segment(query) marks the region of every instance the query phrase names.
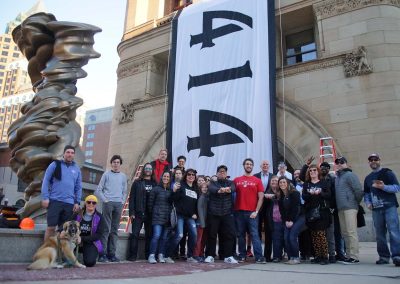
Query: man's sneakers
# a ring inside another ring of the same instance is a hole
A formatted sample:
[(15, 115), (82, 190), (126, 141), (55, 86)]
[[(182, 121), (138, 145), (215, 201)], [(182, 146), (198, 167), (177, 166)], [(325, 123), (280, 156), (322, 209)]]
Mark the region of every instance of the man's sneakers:
[(167, 257), (165, 258), (164, 259), (165, 263), (170, 264), (176, 263), (175, 262), (171, 257)]
[(158, 254), (158, 259), (159, 263), (165, 263), (166, 262), (164, 257), (163, 254)]
[(101, 255), (100, 257), (99, 255), (98, 262), (103, 263), (109, 262), (109, 261), (106, 255)]
[(258, 260), (257, 258), (255, 263), (258, 264), (266, 264), (266, 260), (265, 257), (259, 257)]
[(150, 254), (148, 258), (148, 263), (152, 264), (156, 264), (157, 262), (157, 261), (154, 254)]
[(108, 259), (110, 262), (120, 262), (120, 259), (118, 258), (114, 255), (115, 256), (109, 256)]
[(214, 257), (211, 256), (207, 256), (204, 261), (204, 263), (214, 263)]
[(233, 256), (229, 256), (231, 257), (224, 258), (224, 263), (234, 264), (238, 264), (238, 262)]
[(393, 263), (396, 267), (400, 267), (400, 257), (398, 256), (397, 256), (393, 258)]
[(240, 257), (239, 255), (238, 260), (239, 261), (237, 262), (242, 263), (246, 261), (246, 258), (244, 257)]
[(188, 257), (186, 261), (190, 263), (197, 263), (200, 262), (193, 257)]
[(293, 258), (289, 259), (286, 263), (285, 261), (285, 264), (294, 265), (299, 264), (301, 263), (299, 258), (291, 257)]
[(375, 262), (377, 263), (375, 264), (380, 265), (385, 264), (389, 264), (389, 261), (385, 259), (381, 258)]
[(343, 264), (347, 264), (345, 265), (350, 264), (358, 264), (359, 262), (359, 260), (352, 258), (347, 258), (342, 261), (339, 261)]

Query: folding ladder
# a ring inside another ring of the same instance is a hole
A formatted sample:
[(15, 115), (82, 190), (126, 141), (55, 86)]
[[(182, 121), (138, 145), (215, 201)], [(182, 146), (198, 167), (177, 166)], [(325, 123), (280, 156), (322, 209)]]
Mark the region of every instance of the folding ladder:
[[(118, 230), (124, 232), (128, 232), (131, 221), (129, 214), (129, 201), (130, 189), (129, 189), (126, 200), (123, 207), (121, 214), (120, 221), (120, 225)], [(143, 165), (139, 165), (136, 170), (132, 183), (137, 179), (140, 177), (142, 171)]]
[(331, 167), (331, 171), (334, 171), (334, 168), (335, 164), (334, 164), (336, 157), (336, 151), (334, 143), (334, 139), (331, 137), (322, 137), (324, 138), (320, 138), (320, 152), (319, 165), (323, 162), (327, 162), (329, 163)]

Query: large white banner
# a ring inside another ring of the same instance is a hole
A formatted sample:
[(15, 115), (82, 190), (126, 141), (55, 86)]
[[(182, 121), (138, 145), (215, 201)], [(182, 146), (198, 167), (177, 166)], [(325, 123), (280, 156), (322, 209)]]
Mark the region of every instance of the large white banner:
[(268, 8), (268, 0), (211, 0), (188, 6), (176, 18), (173, 24), (173, 48), (170, 61), (168, 136), (172, 154), (172, 161), (175, 165), (177, 156), (182, 155), (187, 157), (186, 168), (195, 168), (199, 174), (211, 175), (215, 174), (217, 166), (223, 164), (228, 167), (228, 173), (232, 178), (243, 174), (242, 162), (246, 158), (252, 158), (255, 162), (254, 173), (260, 170), (259, 166), (262, 160), (269, 159), (272, 171), (274, 136), (275, 113), (271, 103), (275, 94), (269, 83), (275, 80), (275, 63), (271, 64), (270, 59), (275, 57), (273, 46), (275, 41), (269, 35), (272, 30), (270, 17), (274, 14)]

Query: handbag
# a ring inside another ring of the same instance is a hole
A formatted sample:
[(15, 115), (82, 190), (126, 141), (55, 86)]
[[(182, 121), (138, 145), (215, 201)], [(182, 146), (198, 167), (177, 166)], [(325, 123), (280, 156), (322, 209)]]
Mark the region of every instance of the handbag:
[(307, 211), (306, 212), (305, 217), (306, 215), (306, 222), (311, 223), (315, 222), (321, 219), (320, 207), (318, 204), (318, 206)]
[(173, 203), (172, 205), (172, 209), (170, 215), (170, 220), (171, 228), (175, 228), (177, 226), (178, 220), (178, 219), (175, 206), (174, 205)]
[(365, 212), (362, 206), (360, 204), (359, 207), (357, 214), (357, 227), (360, 228), (366, 226), (366, 222), (364, 216)]

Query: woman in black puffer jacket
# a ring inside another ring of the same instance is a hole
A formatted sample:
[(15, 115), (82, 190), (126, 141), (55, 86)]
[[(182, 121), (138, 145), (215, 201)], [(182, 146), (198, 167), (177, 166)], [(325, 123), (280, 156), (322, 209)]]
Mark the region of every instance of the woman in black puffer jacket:
[[(149, 210), (151, 213), (152, 218), (153, 234), (150, 245), (150, 253), (148, 259), (149, 263), (156, 263), (155, 254), (158, 248), (159, 253), (158, 256), (158, 260), (161, 264), (167, 262), (164, 258), (166, 250), (169, 231), (170, 225), (170, 215), (172, 208), (172, 204), (170, 201), (170, 196), (172, 191), (170, 188), (171, 172), (163, 172), (160, 184), (151, 191), (149, 199)], [(161, 241), (159, 241), (161, 237)]]

